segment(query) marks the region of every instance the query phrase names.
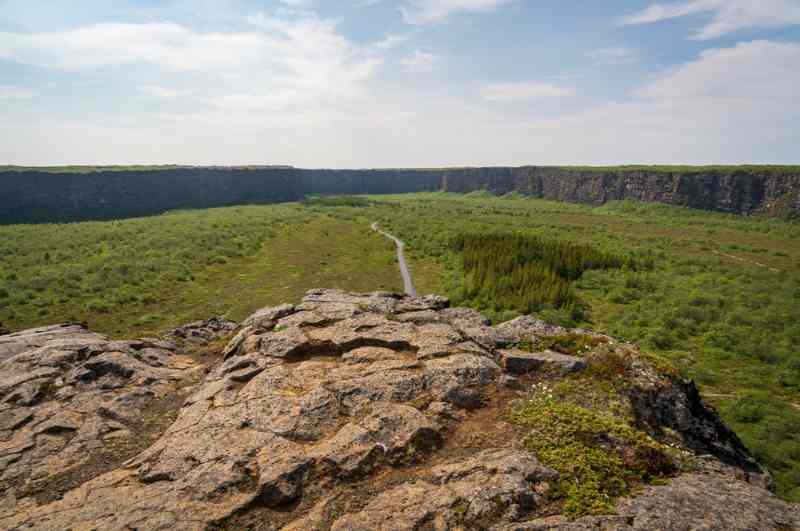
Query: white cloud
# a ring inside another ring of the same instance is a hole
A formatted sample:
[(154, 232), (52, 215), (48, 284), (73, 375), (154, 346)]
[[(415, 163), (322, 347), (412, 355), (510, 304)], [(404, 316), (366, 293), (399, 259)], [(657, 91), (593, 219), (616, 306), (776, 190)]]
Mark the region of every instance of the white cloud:
[(178, 97), (188, 95), (189, 91), (176, 90), (154, 85), (143, 85), (136, 88), (141, 92), (149, 96), (160, 99), (174, 99)]
[(70, 70), (94, 69), (135, 64), (145, 64), (176, 72), (224, 72), (263, 68), (289, 71), (295, 74), (322, 76), (357, 59), (358, 50), (345, 38), (337, 32), (335, 22), (311, 16), (280, 18), (259, 14), (248, 19), (254, 30), (233, 32), (198, 32), (174, 23), (152, 23), (136, 24), (101, 23), (67, 31), (51, 33), (16, 33), (0, 32), (0, 58), (38, 66)]
[(91, 69), (140, 63), (150, 64), (176, 71), (228, 69), (255, 63), (261, 60), (275, 41), (254, 32), (236, 33), (198, 33), (175, 23), (152, 23), (140, 24), (118, 23), (101, 23), (61, 32), (47, 33), (18, 33), (0, 32), (0, 57), (26, 64), (69, 70)]
[(655, 4), (643, 10), (623, 18), (622, 22), (626, 25), (636, 25), (654, 23), (664, 20), (699, 14), (710, 15), (711, 20), (692, 36), (695, 40), (705, 40), (716, 38), (740, 30), (758, 28), (776, 28), (800, 24), (800, 3), (796, 0), (686, 0), (679, 2)]
[(547, 82), (533, 81), (520, 82), (496, 83), (487, 85), (482, 91), (482, 98), (488, 101), (504, 102), (513, 101), (521, 101), (548, 98), (557, 98), (566, 97), (574, 95), (574, 88), (563, 86)]
[(622, 46), (597, 49), (586, 53), (586, 56), (594, 60), (596, 64), (603, 65), (619, 65), (630, 64), (638, 62), (640, 58), (637, 51), (627, 47)]
[(35, 95), (33, 91), (27, 89), (11, 86), (0, 86), (0, 100), (27, 100), (32, 99)]
[(442, 22), (446, 20), (451, 14), (459, 12), (489, 12), (504, 4), (510, 3), (515, 0), (407, 0), (400, 8), (401, 12), (405, 21), (410, 24), (421, 25)]
[[(174, 23), (112, 24), (97, 24), (63, 32), (23, 34), (19, 33), (0, 33), (0, 57), (38, 66), (75, 71), (80, 70), (113, 68), (134, 64), (150, 67), (162, 76), (199, 76), (205, 96), (200, 101), (218, 108), (242, 111), (250, 108), (279, 109), (292, 105), (317, 106), (350, 97), (362, 90), (362, 86), (375, 72), (382, 59), (373, 48), (360, 48), (339, 33), (335, 22), (310, 15), (282, 17), (259, 14), (248, 18), (249, 28), (238, 32), (199, 32)], [(186, 94), (167, 88), (149, 85), (139, 87), (140, 91), (156, 98), (169, 99)]]
[(437, 68), (441, 59), (439, 55), (417, 49), (411, 55), (401, 59), (401, 64), (406, 72), (419, 73), (431, 72)]
[(659, 101), (720, 101), (740, 100), (762, 105), (766, 109), (784, 105), (787, 112), (797, 111), (800, 102), (797, 98), (797, 88), (800, 84), (800, 43), (781, 43), (763, 40), (737, 44), (730, 48), (703, 50), (698, 60), (680, 66), (636, 91), (635, 95), (641, 98)]
[[(303, 167), (348, 167), (502, 165), (562, 163), (693, 163), (796, 162), (800, 105), (795, 90), (800, 84), (800, 43), (755, 41), (704, 52), (691, 61), (660, 73), (619, 102), (576, 108), (582, 101), (568, 97), (584, 80), (539, 79), (535, 81), (495, 84), (480, 95), (503, 103), (548, 96), (547, 105), (495, 105), (458, 90), (426, 91), (409, 78), (404, 85), (390, 85), (376, 74), (374, 44), (366, 51), (317, 24), (314, 31), (283, 23), (284, 30), (269, 32), (270, 38), (285, 41), (280, 56), (236, 70), (242, 76), (223, 81), (215, 71), (198, 76), (223, 85), (192, 86), (201, 105), (164, 114), (134, 112), (121, 108), (113, 121), (54, 116), (51, 109), (31, 110), (0, 104), (0, 159), (19, 164), (173, 162), (204, 164), (288, 163)], [(266, 29), (278, 23), (260, 19)], [(318, 67), (325, 73), (317, 78), (314, 73)]]
[(395, 48), (401, 46), (406, 43), (411, 39), (411, 35), (406, 33), (407, 34), (399, 34), (395, 33), (385, 35), (384, 38), (374, 44), (375, 47), (382, 50), (386, 50)]
[(705, 51), (695, 60), (663, 73), (634, 92), (632, 100), (597, 106), (544, 121), (532, 120), (517, 133), (526, 139), (542, 138), (544, 151), (552, 162), (631, 163), (703, 163), (788, 162), (796, 160), (797, 123), (800, 118), (800, 103), (796, 96), (796, 88), (800, 82), (800, 43), (783, 43), (768, 41), (753, 41), (726, 48)]

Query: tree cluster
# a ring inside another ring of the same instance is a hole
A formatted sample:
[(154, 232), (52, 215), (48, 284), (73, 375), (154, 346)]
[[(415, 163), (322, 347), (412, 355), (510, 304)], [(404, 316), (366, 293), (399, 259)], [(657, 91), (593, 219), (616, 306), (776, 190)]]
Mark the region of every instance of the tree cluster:
[(464, 275), (463, 298), (481, 307), (530, 313), (538, 312), (545, 308), (570, 308), (580, 303), (571, 284), (587, 270), (596, 269), (626, 268), (633, 270), (652, 267), (651, 263), (642, 263), (630, 257), (616, 255), (590, 246), (567, 241), (549, 240), (536, 236), (516, 234), (489, 233), (485, 234), (460, 234), (452, 239), (451, 247), (462, 254)]

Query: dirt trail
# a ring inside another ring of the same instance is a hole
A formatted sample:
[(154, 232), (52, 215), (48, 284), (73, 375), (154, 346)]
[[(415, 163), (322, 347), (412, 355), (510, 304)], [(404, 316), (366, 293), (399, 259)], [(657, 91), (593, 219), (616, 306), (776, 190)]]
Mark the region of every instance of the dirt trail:
[(392, 235), (379, 229), (377, 222), (374, 222), (370, 228), (375, 231), (394, 241), (397, 248), (397, 256), (400, 269), (404, 284), (404, 292), (408, 295), (413, 296), (417, 296), (404, 255), (404, 242)]

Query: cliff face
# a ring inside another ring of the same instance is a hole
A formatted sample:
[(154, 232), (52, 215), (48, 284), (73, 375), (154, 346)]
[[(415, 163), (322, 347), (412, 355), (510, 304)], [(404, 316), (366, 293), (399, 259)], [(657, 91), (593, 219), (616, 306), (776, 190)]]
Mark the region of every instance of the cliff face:
[(391, 170), (308, 170), (289, 168), (244, 169), (198, 168), (146, 171), (99, 171), (87, 173), (56, 173), (33, 171), (13, 171), (0, 173), (0, 223), (31, 222), (51, 222), (117, 218), (148, 215), (179, 208), (203, 208), (241, 204), (256, 204), (298, 200), (306, 194), (356, 194), (403, 193), (440, 190), (463, 193), (480, 190), (503, 194), (514, 191), (534, 197), (599, 205), (611, 200), (630, 198), (740, 214), (762, 212), (775, 215), (796, 216), (800, 211), (800, 173), (773, 169), (696, 170), (690, 171), (620, 170), (607, 171), (528, 166), (516, 168), (405, 169)]
[(253, 203), (268, 203), (295, 200), (302, 195), (302, 181), (297, 169), (247, 170), (198, 168), (150, 171), (108, 171), (85, 173), (11, 172), (0, 174), (0, 223), (29, 222), (59, 222), (94, 219), (110, 219), (150, 215), (174, 209), (211, 207)]
[(443, 177), (443, 190), (453, 192), (467, 192), (484, 189), (499, 195), (515, 191), (523, 194), (547, 199), (600, 205), (611, 200), (632, 199), (651, 202), (659, 202), (701, 209), (743, 214), (762, 212), (777, 215), (789, 215), (800, 212), (800, 172), (794, 173), (771, 170), (728, 170), (677, 172), (630, 170), (603, 171), (540, 167), (523, 167), (519, 168), (482, 168), (447, 171)]

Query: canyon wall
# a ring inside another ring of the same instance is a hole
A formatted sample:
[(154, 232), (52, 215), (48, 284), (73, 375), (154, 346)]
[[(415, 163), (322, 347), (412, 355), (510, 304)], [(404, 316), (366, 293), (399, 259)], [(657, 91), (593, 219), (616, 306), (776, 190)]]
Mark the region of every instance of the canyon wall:
[(307, 194), (362, 194), (403, 193), (440, 190), (462, 193), (483, 190), (500, 195), (514, 191), (535, 197), (597, 205), (613, 200), (630, 198), (740, 214), (761, 213), (792, 217), (800, 216), (800, 169), (749, 168), (674, 170), (620, 169), (611, 170), (525, 166), (485, 168), (357, 170), (312, 170), (292, 168), (183, 168), (142, 171), (97, 171), (82, 173), (60, 173), (41, 171), (0, 171), (0, 224), (112, 219), (156, 214), (167, 210), (295, 201)]
[(483, 189), (499, 195), (515, 191), (525, 195), (547, 199), (600, 205), (613, 200), (632, 199), (642, 201), (659, 202), (701, 209), (743, 214), (759, 212), (783, 216), (797, 215), (800, 211), (800, 169), (789, 171), (767, 168), (745, 169), (673, 171), (655, 170), (587, 170), (533, 166), (516, 168), (481, 168), (444, 171), (442, 189), (449, 192), (465, 193)]

